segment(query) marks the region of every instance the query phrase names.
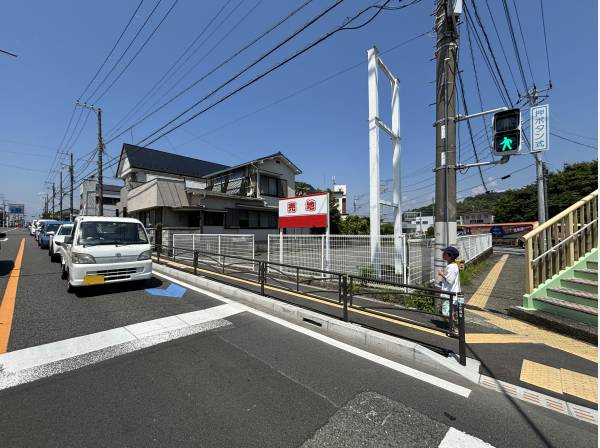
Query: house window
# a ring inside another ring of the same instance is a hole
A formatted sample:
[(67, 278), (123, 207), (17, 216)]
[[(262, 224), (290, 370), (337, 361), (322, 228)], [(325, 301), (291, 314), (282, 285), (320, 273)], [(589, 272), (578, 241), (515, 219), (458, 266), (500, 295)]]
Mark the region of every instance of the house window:
[(207, 226), (223, 226), (223, 221), (224, 215), (223, 213), (213, 212), (204, 212), (204, 225)]
[(267, 229), (272, 229), (277, 228), (277, 215), (275, 212), (265, 211), (245, 210), (237, 209), (227, 209), (225, 220), (226, 222), (225, 228), (255, 229), (262, 228)]
[(274, 177), (260, 174), (260, 190), (261, 196), (266, 196), (283, 197), (287, 196), (286, 192), (287, 188), (287, 183), (281, 179)]

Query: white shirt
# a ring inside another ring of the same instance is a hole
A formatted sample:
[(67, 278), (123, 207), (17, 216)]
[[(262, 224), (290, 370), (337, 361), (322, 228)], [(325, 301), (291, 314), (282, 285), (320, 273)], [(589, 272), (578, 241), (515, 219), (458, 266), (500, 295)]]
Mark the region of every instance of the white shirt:
[(449, 263), (444, 272), (445, 276), (442, 279), (441, 287), (442, 291), (457, 293), (461, 292), (460, 280), (459, 269), (457, 263)]

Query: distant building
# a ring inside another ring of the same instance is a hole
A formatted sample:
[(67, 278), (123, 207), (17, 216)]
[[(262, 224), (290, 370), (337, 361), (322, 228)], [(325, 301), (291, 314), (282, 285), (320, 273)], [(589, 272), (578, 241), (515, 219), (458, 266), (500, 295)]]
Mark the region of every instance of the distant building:
[[(96, 179), (87, 179), (80, 185), (80, 206), (79, 215), (84, 216), (99, 216), (100, 192), (99, 184)], [(103, 184), (103, 196), (102, 200), (103, 206), (103, 216), (117, 216), (117, 203), (119, 203), (121, 186), (115, 185)]]
[(494, 216), (491, 212), (483, 211), (479, 211), (477, 212), (468, 212), (463, 214), (460, 218), (459, 222), (464, 225), (473, 224), (494, 224)]
[(342, 217), (346, 217), (348, 215), (347, 208), (347, 185), (335, 184), (333, 187), (332, 196), (335, 201), (334, 206), (339, 210)]
[(300, 169), (283, 154), (279, 152), (231, 167), (212, 162), (124, 143), (117, 169), (117, 176), (125, 181), (125, 186), (121, 189), (118, 210), (122, 216), (136, 217), (149, 227), (183, 227), (196, 229), (201, 233), (227, 233), (254, 234), (257, 241), (265, 241), (268, 234), (278, 233), (278, 198), (295, 196), (295, 176), (301, 173)]
[(415, 234), (420, 236), (426, 234), (428, 228), (433, 226), (435, 221), (433, 216), (424, 216), (419, 213), (421, 212), (405, 212), (403, 215), (403, 221), (402, 225), (403, 233), (410, 234)]

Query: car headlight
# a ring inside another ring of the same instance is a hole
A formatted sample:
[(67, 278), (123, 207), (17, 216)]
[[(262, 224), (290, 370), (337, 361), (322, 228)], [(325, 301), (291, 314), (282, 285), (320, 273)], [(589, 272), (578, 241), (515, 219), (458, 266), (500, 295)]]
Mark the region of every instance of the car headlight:
[(151, 250), (147, 250), (143, 252), (138, 256), (138, 261), (145, 260), (149, 260), (151, 257)]
[(71, 255), (72, 263), (77, 264), (94, 264), (96, 263), (95, 259), (92, 255), (79, 253), (72, 253)]

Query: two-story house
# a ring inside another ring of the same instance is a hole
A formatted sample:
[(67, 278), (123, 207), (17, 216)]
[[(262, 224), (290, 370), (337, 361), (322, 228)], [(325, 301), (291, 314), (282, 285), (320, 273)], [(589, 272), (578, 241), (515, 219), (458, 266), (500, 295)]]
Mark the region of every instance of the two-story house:
[(124, 143), (117, 169), (117, 176), (125, 181), (117, 207), (121, 216), (130, 216), (138, 218), (147, 226), (154, 227), (159, 224), (165, 227), (188, 227), (199, 228), (202, 233), (252, 233), (258, 241), (266, 240), (268, 233), (277, 233), (278, 198), (294, 196), (295, 178), (302, 171), (280, 152), (231, 167), (225, 165)]

